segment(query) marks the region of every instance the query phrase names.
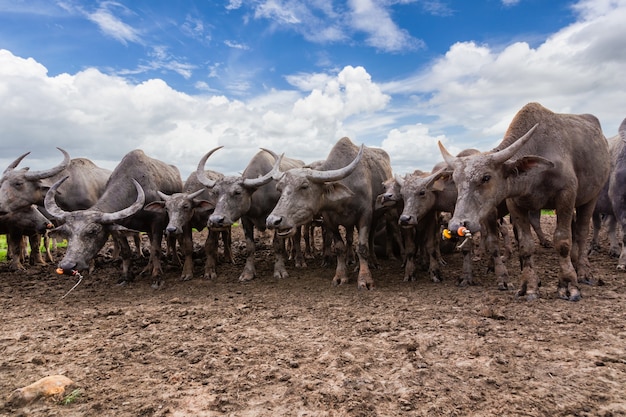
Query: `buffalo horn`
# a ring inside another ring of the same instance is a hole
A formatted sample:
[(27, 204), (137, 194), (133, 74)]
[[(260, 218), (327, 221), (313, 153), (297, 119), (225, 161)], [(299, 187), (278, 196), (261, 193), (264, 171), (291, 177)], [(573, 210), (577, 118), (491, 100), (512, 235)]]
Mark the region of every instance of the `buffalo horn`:
[(19, 157), (7, 167), (3, 173), (4, 174), (10, 171), (11, 171), (18, 166), (21, 161), (28, 155), (31, 153), (29, 152), (27, 152)]
[(65, 169), (69, 165), (70, 161), (70, 157), (68, 153), (63, 149), (56, 147), (64, 156), (64, 160), (58, 165), (50, 169), (46, 170), (37, 171), (29, 172), (25, 174), (25, 178), (29, 180), (37, 180), (51, 177), (59, 173)]
[(203, 156), (199, 162), (197, 168), (196, 173), (198, 181), (208, 188), (213, 188), (215, 185), (215, 181), (207, 177), (205, 173), (205, 166), (206, 162), (211, 155), (215, 152), (224, 146), (220, 146), (213, 149)]
[(352, 173), (356, 168), (362, 157), (364, 149), (363, 143), (360, 148), (358, 153), (352, 162), (348, 165), (342, 168), (334, 170), (323, 171), (317, 170), (311, 170), (311, 173), (307, 176), (311, 181), (316, 182), (331, 182), (340, 180), (346, 177)]
[(448, 152), (446, 148), (444, 146), (441, 141), (438, 141), (438, 145), (441, 153), (447, 165), (451, 168), (453, 167), (455, 162), (457, 158)]
[(118, 220), (126, 218), (136, 213), (143, 208), (145, 201), (145, 194), (143, 189), (139, 183), (133, 178), (132, 180), (134, 184), (137, 191), (137, 198), (135, 202), (130, 206), (124, 209), (111, 213), (103, 213), (100, 220), (104, 223), (112, 223)]
[(52, 185), (48, 191), (45, 196), (44, 203), (45, 209), (54, 217), (60, 220), (64, 219), (68, 212), (60, 208), (57, 204), (55, 199), (56, 195), (56, 191), (62, 183), (66, 181), (70, 176), (66, 176), (61, 179)]
[(160, 191), (157, 191), (157, 193), (162, 200), (166, 201), (170, 199), (172, 197)]
[(395, 174), (394, 177), (395, 180), (399, 185), (401, 188), (404, 184), (404, 178), (397, 174)]
[(529, 131), (516, 141), (506, 148), (492, 154), (492, 160), (497, 163), (503, 163), (509, 159), (518, 152), (518, 150), (526, 144), (538, 126), (536, 123)]
[(243, 180), (243, 185), (248, 188), (258, 188), (268, 183), (273, 180), (275, 175), (277, 175), (280, 171), (280, 165), (282, 161), (284, 154), (282, 154), (276, 158), (275, 154), (265, 149), (262, 149), (273, 155), (276, 159), (273, 168), (269, 172), (262, 176), (257, 178), (247, 178)]

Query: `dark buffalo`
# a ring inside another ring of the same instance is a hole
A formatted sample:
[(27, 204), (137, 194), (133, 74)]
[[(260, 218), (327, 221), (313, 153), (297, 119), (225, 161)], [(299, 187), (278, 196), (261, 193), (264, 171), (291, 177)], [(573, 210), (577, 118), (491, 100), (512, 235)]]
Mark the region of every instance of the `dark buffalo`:
[(41, 235), (53, 226), (50, 222), (38, 209), (36, 205), (31, 205), (0, 216), (0, 234), (6, 234), (7, 238), (7, 257), (9, 260), (9, 268), (12, 270), (21, 270), (25, 269), (23, 265), (23, 237), (28, 236), (31, 245), (30, 264), (45, 264), (40, 251)]
[(267, 218), (267, 226), (278, 231), (279, 235), (283, 237), (293, 236), (301, 226), (311, 221), (321, 213), (325, 226), (332, 233), (337, 255), (337, 265), (333, 283), (342, 284), (348, 281), (345, 256), (346, 251), (345, 244), (339, 230), (340, 224), (350, 231), (353, 227), (357, 228), (359, 242), (357, 252), (359, 263), (358, 288), (373, 289), (374, 283), (368, 263), (374, 227), (373, 221), (376, 197), (383, 192), (383, 181), (392, 176), (389, 157), (383, 150), (354, 145), (348, 138), (342, 138), (335, 145), (325, 160), (318, 169), (304, 168), (295, 168), (280, 174), (277, 188), (280, 193), (280, 198), (273, 211)]
[(603, 219), (607, 224), (610, 241), (610, 255), (615, 257), (619, 256), (617, 269), (622, 271), (626, 270), (626, 240), (620, 246), (618, 236), (618, 223), (623, 232), (626, 228), (626, 119), (624, 119), (619, 127), (618, 134), (608, 139), (611, 158), (611, 172), (609, 178), (604, 187), (596, 204), (593, 217), (594, 229), (592, 243), (593, 247), (597, 249), (598, 243), (598, 236)]
[[(145, 209), (168, 214), (169, 221), (166, 227), (166, 234), (179, 237), (184, 259), (183, 269), (181, 275), (181, 280), (190, 280), (193, 276), (193, 251), (192, 228), (200, 231), (207, 227), (208, 218), (215, 206), (206, 200), (210, 198), (209, 193), (205, 186), (198, 181), (196, 172), (192, 172), (183, 186), (183, 192), (169, 196), (163, 193), (158, 193), (164, 201), (157, 201), (147, 204)], [(233, 263), (231, 248), (231, 227), (229, 226), (220, 231), (209, 231), (205, 244), (206, 260), (204, 278), (213, 280), (216, 276), (215, 271), (216, 265), (211, 263), (217, 259), (217, 238), (221, 234), (224, 247), (224, 255), (227, 262)], [(205, 176), (214, 181), (224, 176), (214, 171), (206, 170)]]
[[(67, 274), (88, 269), (88, 265), (108, 239), (109, 235), (123, 233), (129, 230), (147, 232), (151, 239), (150, 260), (147, 269), (151, 267), (152, 285), (156, 289), (163, 284), (161, 277), (161, 243), (167, 219), (165, 215), (143, 210), (144, 204), (160, 200), (159, 192), (171, 194), (181, 191), (183, 186), (178, 169), (173, 166), (147, 156), (140, 150), (134, 150), (125, 155), (111, 175), (103, 194), (93, 206), (86, 210), (66, 211), (59, 207), (55, 200), (57, 189), (63, 184), (64, 178), (53, 185), (45, 197), (45, 208), (55, 217), (65, 223), (54, 230), (68, 238), (68, 246), (64, 257), (58, 265)], [(121, 251), (123, 270), (120, 282), (125, 282), (131, 278), (129, 271), (131, 251), (126, 239), (117, 239), (121, 246)]]
[[(256, 277), (255, 258), (254, 227), (263, 232), (266, 228), (265, 221), (281, 195), (276, 189), (276, 181), (272, 178), (277, 169), (288, 170), (305, 165), (302, 161), (284, 157), (278, 158), (272, 151), (264, 150), (257, 153), (250, 161), (241, 176), (226, 176), (213, 180), (205, 175), (205, 165), (208, 158), (221, 147), (209, 151), (200, 161), (196, 173), (199, 181), (203, 183), (209, 190), (209, 200), (215, 207), (214, 212), (208, 217), (208, 227), (212, 230), (221, 230), (232, 225), (240, 218), (244, 229), (247, 255), (246, 264), (239, 278), (240, 281), (247, 281)], [(285, 254), (284, 241), (275, 235), (273, 241), (275, 257), (274, 270), (274, 277), (283, 278), (288, 276), (285, 266)], [(207, 259), (207, 264), (215, 265), (216, 261)]]
[(531, 300), (538, 298), (539, 281), (533, 266), (534, 240), (530, 231), (529, 211), (544, 209), (556, 209), (557, 223), (553, 238), (560, 265), (558, 296), (573, 301), (581, 299), (578, 281), (591, 282), (592, 274), (586, 250), (590, 219), (599, 195), (609, 175), (610, 159), (607, 142), (602, 132), (598, 119), (592, 115), (557, 114), (536, 103), (529, 103), (516, 114), (500, 144), (494, 150), (464, 157), (454, 157), (439, 143), (444, 159), (451, 170), (458, 194), (454, 215), (450, 222), (450, 229), (455, 230), (464, 227), (473, 232), (481, 230), (481, 221), (488, 217), (499, 204), (506, 201), (517, 236), (521, 270), (521, 284), (517, 294)]

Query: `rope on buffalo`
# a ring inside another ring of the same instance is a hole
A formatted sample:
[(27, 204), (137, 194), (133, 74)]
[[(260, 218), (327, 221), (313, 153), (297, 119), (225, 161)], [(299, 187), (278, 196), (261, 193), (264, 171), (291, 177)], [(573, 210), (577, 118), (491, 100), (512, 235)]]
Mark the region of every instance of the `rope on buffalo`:
[(63, 299), (69, 294), (82, 282), (83, 276), (78, 271), (74, 270), (73, 272), (72, 270), (72, 276), (77, 276), (78, 278), (78, 280), (72, 288), (66, 293), (61, 297), (61, 301)]

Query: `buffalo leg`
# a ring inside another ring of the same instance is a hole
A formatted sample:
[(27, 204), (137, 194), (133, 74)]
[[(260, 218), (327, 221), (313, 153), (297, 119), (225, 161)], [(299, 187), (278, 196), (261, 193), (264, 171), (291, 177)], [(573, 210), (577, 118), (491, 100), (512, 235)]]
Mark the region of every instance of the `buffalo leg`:
[(255, 258), (254, 225), (250, 220), (246, 219), (242, 219), (242, 223), (244, 228), (244, 232), (246, 240), (246, 263), (242, 272), (239, 277), (239, 281), (243, 282), (251, 280), (256, 277)]

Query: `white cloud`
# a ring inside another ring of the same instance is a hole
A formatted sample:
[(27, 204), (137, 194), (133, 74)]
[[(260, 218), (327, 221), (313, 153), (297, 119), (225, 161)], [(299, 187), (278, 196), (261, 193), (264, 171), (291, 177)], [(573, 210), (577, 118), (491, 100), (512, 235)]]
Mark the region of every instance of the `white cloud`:
[(343, 124), (344, 119), (374, 112), (385, 107), (389, 100), (372, 81), (368, 73), (361, 67), (348, 67), (317, 85), (321, 88), (307, 91), (273, 91), (245, 102), (215, 95), (193, 96), (176, 91), (161, 80), (154, 79), (135, 85), (120, 77), (107, 75), (93, 69), (50, 77), (45, 67), (33, 60), (17, 57), (5, 50), (0, 50), (0, 137), (4, 138), (3, 161), (4, 166), (26, 151), (34, 151), (26, 163), (30, 164), (40, 159), (49, 166), (59, 160), (55, 146), (63, 147), (74, 157), (83, 156), (106, 163), (106, 168), (113, 168), (124, 154), (135, 148), (141, 148), (148, 154), (178, 166), (185, 176), (194, 169), (202, 154), (219, 145), (226, 146), (210, 162), (211, 168), (227, 173), (243, 171), (247, 162), (262, 146), (308, 161), (324, 158), (334, 143), (346, 133)]
[(101, 3), (100, 7), (95, 12), (87, 13), (87, 18), (97, 24), (100, 29), (104, 34), (113, 38), (125, 44), (128, 42), (141, 43), (141, 38), (139, 32), (131, 26), (124, 22), (113, 13), (113, 8), (118, 8), (122, 10), (122, 12), (128, 12), (128, 9), (116, 2), (105, 1)]
[(430, 126), (450, 130), (465, 130), (463, 135), (447, 134), (463, 149), (462, 143), (479, 143), (486, 147), (498, 142), (516, 111), (529, 101), (537, 101), (556, 112), (591, 113), (599, 117), (607, 136), (612, 136), (626, 114), (623, 105), (623, 98), (626, 93), (626, 78), (622, 75), (626, 64), (626, 24), (626, 1), (582, 1), (575, 7), (580, 13), (579, 21), (555, 33), (534, 49), (524, 42), (514, 43), (500, 50), (470, 41), (459, 42), (453, 45), (446, 54), (412, 77), (383, 85), (383, 91), (389, 94), (410, 96), (414, 111), (437, 118)]
[[(0, 161), (4, 166), (26, 151), (33, 151), (26, 164), (41, 162), (45, 167), (61, 159), (54, 146), (64, 147), (73, 157), (84, 156), (106, 163), (110, 169), (130, 150), (141, 147), (149, 154), (179, 166), (184, 175), (193, 170), (201, 155), (219, 144), (226, 147), (209, 160), (210, 167), (227, 173), (240, 172), (259, 147), (266, 147), (308, 161), (324, 158), (336, 140), (345, 135), (355, 142), (384, 147), (390, 153), (394, 170), (401, 173), (417, 168), (428, 170), (441, 159), (435, 143), (441, 139), (452, 153), (471, 147), (486, 150), (498, 142), (516, 111), (529, 101), (538, 101), (557, 112), (593, 113), (600, 119), (607, 136), (612, 136), (625, 116), (626, 79), (622, 76), (626, 63), (626, 1), (583, 0), (574, 7), (579, 17), (577, 22), (553, 34), (536, 48), (520, 41), (499, 49), (469, 40), (456, 42), (448, 51), (411, 77), (383, 84), (372, 79), (366, 68), (354, 66), (326, 72), (293, 74), (285, 77), (292, 88), (288, 90), (267, 89), (262, 95), (241, 100), (215, 94), (206, 82), (197, 83), (198, 95), (180, 93), (158, 78), (136, 85), (124, 78), (89, 69), (72, 74), (49, 76), (46, 68), (35, 60), (18, 57), (5, 50), (0, 50), (0, 135), (3, 139), (3, 152)], [(169, 63), (183, 73), (194, 70), (165, 50), (156, 48), (152, 60), (160, 65)], [(222, 72), (226, 82), (245, 91), (253, 74)], [(334, 13), (327, 2), (313, 3), (327, 14)]]
[(447, 141), (444, 135), (431, 136), (428, 127), (422, 124), (416, 124), (392, 129), (387, 136), (382, 142), (382, 148), (386, 150), (394, 164), (394, 173), (402, 175), (413, 171), (418, 168), (428, 172), (435, 165), (435, 161), (441, 160), (441, 155), (438, 147), (437, 142), (441, 141), (445, 144)]
[(422, 42), (412, 38), (407, 31), (398, 27), (392, 19), (387, 9), (378, 2), (371, 0), (350, 0), (349, 4), (352, 10), (350, 20), (354, 29), (367, 33), (367, 44), (377, 49), (389, 52), (398, 52), (423, 46)]

